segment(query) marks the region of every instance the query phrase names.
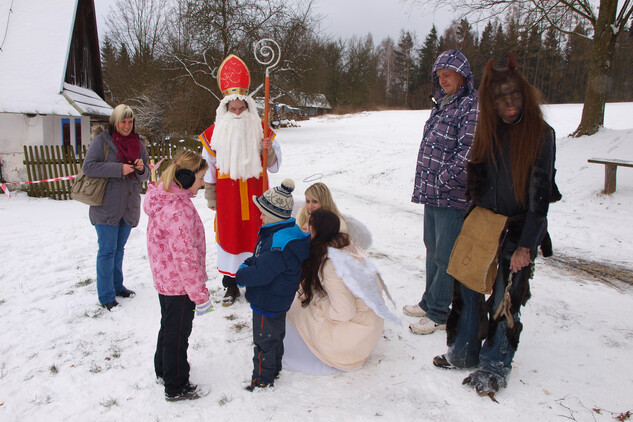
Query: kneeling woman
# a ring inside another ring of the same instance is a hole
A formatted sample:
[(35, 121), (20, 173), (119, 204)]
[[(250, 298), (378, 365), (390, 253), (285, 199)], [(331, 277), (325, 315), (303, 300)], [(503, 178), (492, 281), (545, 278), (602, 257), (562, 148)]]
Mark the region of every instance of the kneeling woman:
[(308, 224), (311, 235), (310, 253), (302, 268), (302, 279), (298, 293), (287, 316), (287, 321), (283, 367), (288, 370), (314, 374), (327, 374), (343, 370), (347, 371), (361, 368), (382, 335), (384, 319), (390, 319), (400, 325), (399, 319), (388, 310), (382, 297), (383, 291), (391, 298), (375, 266), (367, 259), (364, 251), (349, 240), (348, 234), (340, 233), (340, 218), (331, 211), (320, 209), (311, 213)]

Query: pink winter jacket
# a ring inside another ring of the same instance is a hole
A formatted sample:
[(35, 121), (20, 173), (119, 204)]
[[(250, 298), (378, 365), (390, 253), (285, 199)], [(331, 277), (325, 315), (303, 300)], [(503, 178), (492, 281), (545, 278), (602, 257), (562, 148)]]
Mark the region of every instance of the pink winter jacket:
[(148, 256), (156, 290), (161, 294), (166, 296), (187, 295), (196, 304), (201, 304), (209, 300), (209, 293), (205, 283), (208, 278), (206, 271), (206, 247), (204, 226), (192, 201), (193, 194), (174, 183), (170, 186), (170, 192), (165, 191), (161, 182), (158, 186), (149, 185), (145, 198), (143, 208), (149, 219), (147, 231), (147, 238)]

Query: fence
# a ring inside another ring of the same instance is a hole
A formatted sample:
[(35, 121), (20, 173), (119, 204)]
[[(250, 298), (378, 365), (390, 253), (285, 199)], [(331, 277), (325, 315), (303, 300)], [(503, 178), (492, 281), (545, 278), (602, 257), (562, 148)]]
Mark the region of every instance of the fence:
[[(76, 155), (73, 146), (24, 146), (25, 164), (29, 181), (36, 181), (76, 175), (83, 165), (83, 161), (87, 150), (84, 145)], [(34, 197), (48, 197), (60, 200), (70, 199), (70, 189), (74, 180), (64, 180), (51, 182), (27, 184), (28, 195)], [(161, 165), (154, 169), (156, 178), (160, 177), (160, 173), (168, 166), (176, 150), (176, 146), (168, 143), (147, 146), (150, 164), (156, 163), (165, 158)], [(142, 184), (142, 193), (146, 191), (147, 183)]]

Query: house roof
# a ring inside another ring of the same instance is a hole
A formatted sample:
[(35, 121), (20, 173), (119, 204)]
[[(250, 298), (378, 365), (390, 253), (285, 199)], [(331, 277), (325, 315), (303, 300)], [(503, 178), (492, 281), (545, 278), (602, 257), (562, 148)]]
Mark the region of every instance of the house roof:
[(112, 108), (93, 91), (64, 83), (76, 13), (79, 0), (22, 0), (18, 1), (0, 0), (0, 112), (17, 113), (51, 114), (77, 116), (84, 114), (111, 115)]

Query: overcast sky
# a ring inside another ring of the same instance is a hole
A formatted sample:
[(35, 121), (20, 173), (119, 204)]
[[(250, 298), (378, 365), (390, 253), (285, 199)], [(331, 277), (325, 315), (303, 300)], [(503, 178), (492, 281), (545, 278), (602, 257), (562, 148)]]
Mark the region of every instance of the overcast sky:
[[(422, 42), (434, 23), (440, 35), (450, 23), (452, 14), (444, 10), (435, 11), (433, 6), (428, 6), (423, 9), (418, 8), (411, 10), (411, 6), (403, 6), (399, 0), (314, 0), (313, 6), (315, 13), (325, 17), (322, 23), (322, 29), (325, 33), (347, 39), (355, 35), (364, 36), (371, 32), (375, 44), (380, 43), (385, 37), (389, 36), (397, 42), (402, 29), (416, 34), (418, 43)], [(94, 0), (98, 19), (99, 36), (102, 39), (106, 32), (105, 19), (114, 0)]]

